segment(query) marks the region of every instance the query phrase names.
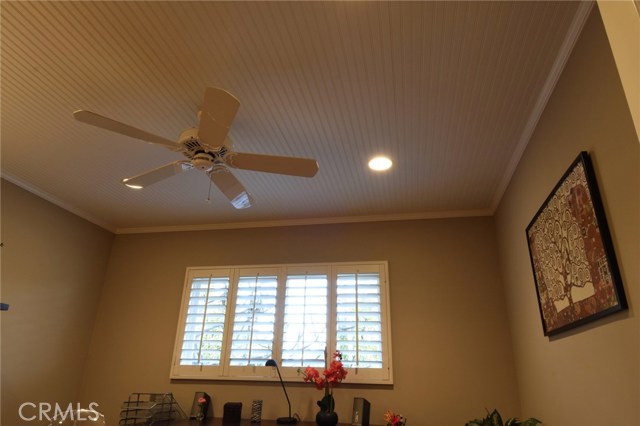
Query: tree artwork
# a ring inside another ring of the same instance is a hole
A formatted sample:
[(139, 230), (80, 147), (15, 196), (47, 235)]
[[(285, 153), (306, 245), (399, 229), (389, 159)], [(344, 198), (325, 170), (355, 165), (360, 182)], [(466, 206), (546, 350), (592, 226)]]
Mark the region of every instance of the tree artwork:
[(583, 152), (563, 177), (527, 229), (527, 235), (545, 335), (559, 332), (620, 309), (626, 306), (609, 236), (594, 179), (590, 178), (588, 156)]

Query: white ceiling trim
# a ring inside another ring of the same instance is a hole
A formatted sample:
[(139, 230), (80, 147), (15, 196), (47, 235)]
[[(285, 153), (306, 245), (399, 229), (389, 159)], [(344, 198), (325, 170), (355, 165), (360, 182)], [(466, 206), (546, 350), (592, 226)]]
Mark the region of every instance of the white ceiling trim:
[(542, 91), (539, 95), (535, 105), (517, 144), (514, 152), (509, 162), (494, 196), (490, 210), (493, 215), (497, 209), (530, 140), (545, 109), (549, 99), (554, 90), (568, 59), (589, 15), (594, 3), (591, 1), (586, 2), (581, 2), (561, 47), (548, 76)]
[(66, 203), (53, 195), (42, 190), (16, 177), (5, 171), (0, 172), (1, 178), (6, 180), (39, 197), (75, 215), (111, 232), (116, 233), (116, 228), (102, 220), (93, 216), (82, 210), (68, 203)]
[(302, 219), (246, 222), (177, 226), (126, 228), (117, 229), (114, 233), (119, 234), (153, 233), (172, 232), (195, 231), (232, 229), (253, 228), (299, 226), (352, 223), (397, 221), (452, 218), (473, 217), (483, 217), (492, 215), (491, 210), (466, 210), (462, 211), (429, 212), (405, 214), (379, 215), (344, 217), (335, 217)]

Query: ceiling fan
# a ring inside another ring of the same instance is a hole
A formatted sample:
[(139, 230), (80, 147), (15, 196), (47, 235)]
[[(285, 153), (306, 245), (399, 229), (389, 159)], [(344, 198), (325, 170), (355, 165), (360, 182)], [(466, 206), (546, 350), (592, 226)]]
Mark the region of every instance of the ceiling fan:
[(232, 150), (227, 134), (239, 108), (239, 100), (223, 89), (210, 87), (205, 90), (203, 105), (199, 113), (199, 127), (183, 130), (177, 142), (158, 136), (117, 121), (86, 110), (75, 111), (73, 115), (79, 121), (111, 131), (162, 146), (171, 150), (182, 153), (187, 159), (179, 160), (122, 180), (128, 187), (139, 189), (188, 170), (195, 169), (204, 171), (214, 185), (218, 187), (236, 209), (249, 208), (253, 201), (251, 196), (229, 169), (233, 168), (304, 177), (312, 177), (318, 172), (318, 165), (315, 159), (236, 152)]

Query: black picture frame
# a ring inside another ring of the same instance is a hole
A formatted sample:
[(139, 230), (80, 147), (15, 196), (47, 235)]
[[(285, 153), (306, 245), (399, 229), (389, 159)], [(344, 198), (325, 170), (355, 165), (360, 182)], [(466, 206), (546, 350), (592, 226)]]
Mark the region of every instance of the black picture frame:
[(619, 270), (601, 199), (590, 158), (587, 152), (583, 150), (577, 157), (564, 174), (526, 228), (526, 232), (544, 336), (555, 335), (628, 308)]

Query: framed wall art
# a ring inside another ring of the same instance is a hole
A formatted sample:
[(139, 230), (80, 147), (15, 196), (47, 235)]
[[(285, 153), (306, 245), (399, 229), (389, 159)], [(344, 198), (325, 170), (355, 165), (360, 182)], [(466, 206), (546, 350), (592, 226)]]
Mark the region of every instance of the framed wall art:
[(581, 152), (562, 177), (531, 221), (526, 230), (544, 335), (548, 336), (557, 334), (627, 308), (627, 304), (603, 208), (588, 152)]

